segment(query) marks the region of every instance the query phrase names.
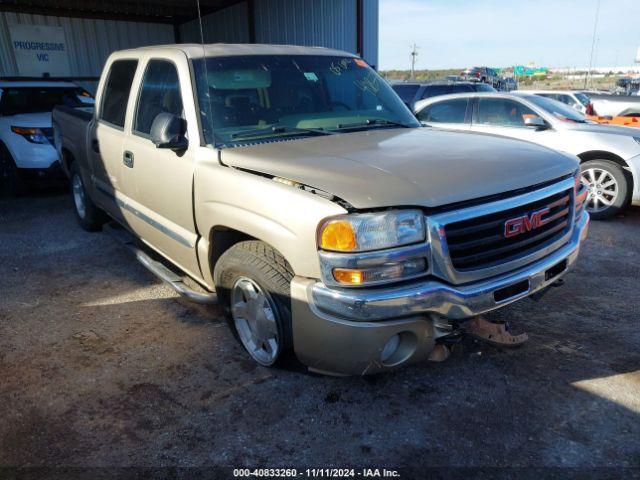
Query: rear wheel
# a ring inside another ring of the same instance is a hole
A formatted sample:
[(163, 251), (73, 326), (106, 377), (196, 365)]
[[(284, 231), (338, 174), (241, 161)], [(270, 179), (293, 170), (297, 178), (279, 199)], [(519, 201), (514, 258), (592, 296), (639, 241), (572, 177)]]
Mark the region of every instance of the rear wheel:
[(9, 197), (14, 196), (22, 190), (22, 182), (18, 170), (12, 157), (5, 145), (0, 144), (0, 197)]
[(218, 296), (228, 307), (229, 320), (239, 341), (254, 360), (261, 365), (268, 366), (284, 363), (292, 358), (293, 345), (291, 323), (290, 283), (293, 276), (291, 269), (281, 254), (263, 242), (257, 241), (244, 241), (233, 246), (222, 255), (216, 264), (214, 271), (214, 279)]
[(629, 186), (629, 182), (623, 169), (617, 163), (607, 160), (590, 160), (581, 164), (581, 172), (582, 181), (588, 188), (586, 203), (586, 209), (592, 218), (597, 220), (602, 219), (609, 218), (617, 214), (626, 207), (628, 202)]
[(73, 162), (70, 168), (70, 179), (71, 193), (74, 206), (74, 211), (79, 224), (85, 231), (96, 231), (101, 229), (102, 225), (106, 222), (107, 218), (105, 212), (95, 205), (87, 192), (77, 163)]

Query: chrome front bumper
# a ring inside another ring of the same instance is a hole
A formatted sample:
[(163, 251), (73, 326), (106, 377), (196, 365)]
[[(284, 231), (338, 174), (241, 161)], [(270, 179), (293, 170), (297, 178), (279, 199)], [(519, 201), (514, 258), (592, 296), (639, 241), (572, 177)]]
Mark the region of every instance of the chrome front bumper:
[(577, 222), (567, 243), (540, 260), (503, 275), (462, 285), (452, 285), (436, 280), (422, 281), (400, 286), (362, 290), (329, 288), (320, 282), (311, 282), (307, 284), (307, 298), (310, 308), (323, 314), (348, 320), (367, 322), (401, 318), (425, 314), (437, 314), (450, 319), (462, 319), (475, 316), (501, 307), (539, 291), (556, 281), (572, 268), (577, 259), (581, 244), (587, 233), (589, 222), (589, 215), (585, 212)]

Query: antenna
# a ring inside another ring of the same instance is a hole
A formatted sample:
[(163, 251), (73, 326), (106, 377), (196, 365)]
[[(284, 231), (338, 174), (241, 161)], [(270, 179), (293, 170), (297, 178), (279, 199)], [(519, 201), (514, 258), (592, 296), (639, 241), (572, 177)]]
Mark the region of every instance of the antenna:
[[(204, 39), (202, 21), (201, 11), (200, 4), (199, 0), (196, 0), (197, 6), (199, 27), (203, 54), (203, 58), (202, 58), (205, 76), (205, 85), (206, 89), (205, 96), (207, 102), (208, 120), (210, 126), (211, 132), (212, 137), (213, 135), (213, 118), (211, 105), (211, 101), (209, 89), (209, 78), (207, 68), (207, 64), (206, 53), (204, 43)], [(207, 140), (205, 134), (205, 143)]]
[(419, 48), (417, 46), (414, 42), (410, 56), (411, 54), (411, 72), (410, 79), (414, 79), (415, 68), (416, 58), (418, 55), (417, 49)]
[(589, 67), (585, 79), (584, 87), (586, 90), (589, 79), (591, 75), (591, 71), (593, 63), (593, 59), (596, 40), (597, 27), (599, 15), (600, 5), (600, 0), (597, 0), (596, 8), (596, 12), (595, 16), (593, 33), (591, 50), (589, 63)]

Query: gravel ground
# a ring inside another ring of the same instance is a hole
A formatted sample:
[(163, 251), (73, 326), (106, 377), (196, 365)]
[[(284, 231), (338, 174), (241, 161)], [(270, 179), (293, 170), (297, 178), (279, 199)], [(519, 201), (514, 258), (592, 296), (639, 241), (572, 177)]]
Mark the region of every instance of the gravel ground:
[[(610, 222), (594, 222), (577, 270), (566, 278), (565, 288), (552, 289), (539, 303), (527, 299), (492, 315), (528, 331), (531, 341), (516, 350), (497, 349), (466, 338), (446, 363), (424, 363), (390, 374), (361, 378), (333, 378), (257, 367), (235, 342), (218, 309), (188, 304), (135, 262), (131, 254), (105, 233), (87, 234), (76, 225), (67, 196), (59, 192), (45, 192), (0, 203), (0, 466), (124, 467), (128, 466), (225, 467), (398, 467), (405, 478), (418, 478), (423, 467), (573, 467), (618, 476), (614, 468), (628, 468), (624, 476), (640, 473), (640, 333), (638, 328), (640, 263), (640, 208)], [(552, 470), (563, 476), (572, 470)]]

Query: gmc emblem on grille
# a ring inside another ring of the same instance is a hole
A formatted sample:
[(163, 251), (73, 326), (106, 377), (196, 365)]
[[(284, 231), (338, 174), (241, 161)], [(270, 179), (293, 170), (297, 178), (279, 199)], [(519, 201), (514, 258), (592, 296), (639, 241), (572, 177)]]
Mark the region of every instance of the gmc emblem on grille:
[(550, 212), (549, 206), (542, 209), (531, 213), (532, 214), (513, 218), (506, 221), (504, 225), (504, 236), (508, 238), (516, 236), (536, 229), (548, 223), (551, 219), (543, 217)]

